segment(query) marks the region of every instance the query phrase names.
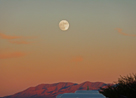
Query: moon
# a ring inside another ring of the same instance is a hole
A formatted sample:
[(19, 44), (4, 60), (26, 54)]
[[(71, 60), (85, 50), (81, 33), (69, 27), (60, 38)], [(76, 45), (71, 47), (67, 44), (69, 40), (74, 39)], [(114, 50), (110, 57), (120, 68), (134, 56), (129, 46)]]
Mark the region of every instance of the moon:
[(63, 31), (65, 31), (69, 29), (69, 24), (67, 20), (61, 20), (59, 24), (59, 28)]

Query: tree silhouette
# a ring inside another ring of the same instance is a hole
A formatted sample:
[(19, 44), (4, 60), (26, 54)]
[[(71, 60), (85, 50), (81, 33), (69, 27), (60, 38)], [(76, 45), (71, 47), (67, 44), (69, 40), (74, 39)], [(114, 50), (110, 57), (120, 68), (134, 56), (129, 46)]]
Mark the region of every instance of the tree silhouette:
[(120, 76), (120, 77), (116, 83), (115, 81), (115, 85), (109, 85), (105, 88), (100, 88), (100, 93), (101, 93), (107, 97), (110, 98), (136, 98), (136, 74), (134, 74), (130, 75), (132, 74), (125, 76)]

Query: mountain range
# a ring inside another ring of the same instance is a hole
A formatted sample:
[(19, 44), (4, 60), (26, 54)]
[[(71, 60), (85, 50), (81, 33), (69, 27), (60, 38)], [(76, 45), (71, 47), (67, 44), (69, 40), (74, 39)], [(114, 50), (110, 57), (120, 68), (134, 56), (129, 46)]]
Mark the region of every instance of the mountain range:
[(57, 98), (55, 97), (59, 94), (68, 93), (73, 93), (77, 90), (86, 90), (88, 85), (89, 87), (89, 89), (92, 90), (99, 90), (101, 86), (102, 87), (107, 87), (105, 86), (109, 85), (102, 82), (91, 82), (87, 81), (85, 82), (84, 82), (80, 84), (68, 82), (62, 82), (50, 84), (41, 84), (35, 87), (31, 87), (21, 92), (19, 92), (13, 95), (2, 97), (0, 97), (1, 98)]

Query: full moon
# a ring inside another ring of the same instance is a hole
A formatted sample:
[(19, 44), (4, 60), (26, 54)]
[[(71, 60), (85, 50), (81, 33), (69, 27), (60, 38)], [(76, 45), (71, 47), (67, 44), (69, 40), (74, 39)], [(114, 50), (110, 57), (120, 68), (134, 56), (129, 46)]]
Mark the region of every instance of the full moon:
[(60, 21), (59, 25), (60, 29), (64, 31), (68, 30), (69, 26), (69, 25), (68, 21), (64, 20)]

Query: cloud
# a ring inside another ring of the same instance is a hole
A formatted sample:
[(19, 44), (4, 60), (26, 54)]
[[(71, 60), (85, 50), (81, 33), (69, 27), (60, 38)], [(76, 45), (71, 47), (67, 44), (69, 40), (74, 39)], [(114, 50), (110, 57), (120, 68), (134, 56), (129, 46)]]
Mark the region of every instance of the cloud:
[(15, 44), (29, 44), (34, 42), (21, 41), (11, 41), (11, 40), (8, 42)]
[(3, 39), (19, 39), (24, 37), (21, 36), (14, 36), (6, 35), (2, 33), (0, 33), (0, 38)]
[(83, 61), (83, 57), (81, 56), (78, 56), (74, 57), (70, 60), (73, 62), (82, 62)]
[[(37, 37), (11, 36), (10, 35), (6, 35), (6, 34), (0, 33), (0, 37), (1, 39), (5, 39), (8, 40), (9, 42), (13, 44), (29, 44), (34, 42), (27, 42), (27, 41), (24, 41), (24, 39), (32, 39)], [(15, 41), (16, 40), (16, 41)], [(23, 40), (23, 41), (22, 41)]]
[(27, 55), (27, 53), (21, 52), (9, 52), (7, 53), (1, 53), (0, 55), (0, 59), (5, 59), (12, 58), (16, 58), (21, 57)]
[(136, 35), (132, 34), (128, 34), (121, 31), (123, 30), (120, 28), (116, 28), (117, 31), (121, 34), (127, 36), (132, 36), (136, 37)]

